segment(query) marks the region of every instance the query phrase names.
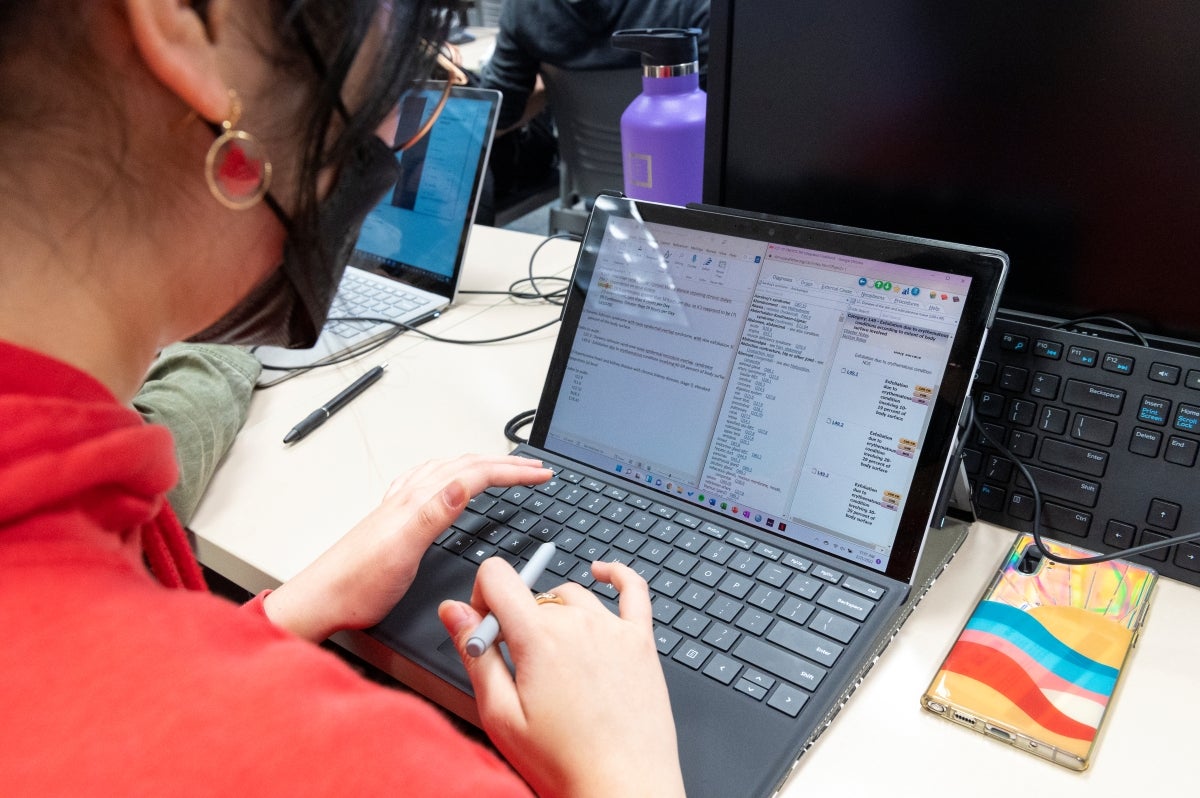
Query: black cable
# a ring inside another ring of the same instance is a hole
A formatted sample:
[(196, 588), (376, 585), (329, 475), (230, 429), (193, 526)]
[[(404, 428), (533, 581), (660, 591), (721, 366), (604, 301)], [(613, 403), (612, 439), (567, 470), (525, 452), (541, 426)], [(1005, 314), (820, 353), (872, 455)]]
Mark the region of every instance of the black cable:
[[(579, 236), (569, 233), (558, 233), (546, 237), (536, 246), (529, 259), (527, 276), (513, 281), (506, 291), (496, 291), (478, 290), (462, 291), (463, 294), (476, 294), (507, 295), (516, 299), (533, 300), (540, 300), (559, 305), (564, 303), (571, 278), (556, 276), (535, 276), (533, 272), (535, 259), (545, 245), (556, 239), (581, 240)], [(539, 281), (550, 281), (563, 283), (565, 287), (551, 292), (544, 292), (538, 288)], [(530, 292), (517, 291), (518, 286), (527, 283), (532, 287)]]
[(505, 423), (504, 428), (504, 434), (507, 439), (513, 443), (522, 444), (528, 443), (528, 437), (520, 437), (519, 430), (533, 421), (537, 410), (526, 410), (518, 414)]
[[(261, 363), (262, 370), (287, 372), (291, 373), (269, 382), (257, 385), (255, 390), (263, 390), (278, 384), (293, 376), (315, 369), (342, 364), (375, 350), (407, 331), (415, 332), (431, 340), (444, 343), (466, 345), (498, 343), (531, 334), (551, 326), (561, 320), (561, 312), (559, 318), (525, 331), (490, 339), (468, 340), (443, 338), (424, 331), (414, 326), (391, 319), (371, 317), (329, 317), (326, 322), (361, 322), (390, 325), (394, 328), (379, 338), (364, 344), (354, 346), (335, 357), (302, 367), (272, 365), (268, 363)], [(539, 242), (529, 257), (527, 276), (513, 281), (505, 291), (474, 290), (461, 291), (462, 294), (505, 295), (516, 299), (545, 301), (551, 304), (563, 306), (571, 279), (557, 276), (535, 276), (533, 272), (536, 258), (541, 251), (551, 240), (559, 239), (582, 240), (572, 232), (549, 235)], [(544, 292), (538, 288), (538, 282), (547, 280), (565, 283), (563, 288), (550, 292)], [(515, 287), (527, 283), (531, 286), (532, 292), (520, 292)], [(255, 352), (258, 347), (253, 347), (250, 351)]]
[(1122, 328), (1134, 337), (1141, 346), (1150, 347), (1151, 345), (1141, 332), (1128, 323), (1118, 318), (1107, 316), (1098, 315), (1094, 316), (1086, 316), (1063, 321), (1050, 326), (1049, 329), (1064, 329), (1073, 325), (1087, 323), (1103, 323)]
[(974, 427), (980, 434), (983, 439), (1011, 461), (1029, 484), (1034, 504), (1031, 534), (1037, 547), (1047, 559), (1066, 565), (1082, 565), (1100, 563), (1144, 554), (1175, 544), (1200, 538), (1200, 531), (1141, 545), (1114, 553), (1080, 558), (1068, 558), (1052, 553), (1042, 540), (1040, 529), (1041, 525), (1041, 497), (1034, 478), (1024, 463), (987, 431), (979, 421), (972, 401), (968, 404), (969, 412), (968, 428)]

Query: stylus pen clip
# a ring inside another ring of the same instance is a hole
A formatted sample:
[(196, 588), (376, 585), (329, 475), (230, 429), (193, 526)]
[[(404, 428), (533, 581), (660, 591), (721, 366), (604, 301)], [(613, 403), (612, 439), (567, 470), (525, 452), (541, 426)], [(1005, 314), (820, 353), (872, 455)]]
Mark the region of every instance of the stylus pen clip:
[(330, 400), (315, 410), (291, 429), (283, 438), (283, 443), (288, 444), (301, 439), (308, 435), (378, 380), (387, 364), (377, 366), (369, 370)]

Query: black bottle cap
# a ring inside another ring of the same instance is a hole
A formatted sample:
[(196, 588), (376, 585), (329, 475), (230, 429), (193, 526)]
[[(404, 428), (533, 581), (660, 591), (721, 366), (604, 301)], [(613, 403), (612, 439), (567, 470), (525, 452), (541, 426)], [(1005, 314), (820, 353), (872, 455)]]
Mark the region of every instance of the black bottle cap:
[(671, 66), (698, 62), (698, 38), (702, 31), (698, 28), (641, 28), (615, 31), (612, 36), (612, 45), (617, 48), (637, 51), (642, 54), (641, 62), (643, 66)]

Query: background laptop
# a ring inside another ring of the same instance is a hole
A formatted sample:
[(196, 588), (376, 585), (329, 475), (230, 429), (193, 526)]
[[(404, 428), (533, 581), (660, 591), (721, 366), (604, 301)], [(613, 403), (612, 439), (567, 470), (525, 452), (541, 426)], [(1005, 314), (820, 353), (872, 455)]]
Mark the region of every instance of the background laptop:
[(589, 586), (615, 608), (615, 593), (589, 574), (593, 559), (621, 559), (644, 575), (653, 595), (655, 633), (675, 712), (685, 781), (689, 796), (769, 795), (843, 704), (963, 534), (940, 529), (938, 494), (953, 456), (959, 420), (1008, 262), (999, 252), (841, 228), (599, 197), (577, 260), (562, 325), (527, 446), (518, 448), (556, 468), (556, 477), (542, 486), (487, 490), (430, 549), (406, 598), (370, 634), (413, 662), (466, 693), (471, 688), (435, 612), (446, 596), (468, 599), (477, 562), (497, 554), (517, 563), (543, 540), (554, 539), (560, 551), (535, 589), (573, 580)]
[[(357, 317), (386, 318), (414, 326), (435, 317), (454, 301), (469, 237), (484, 180), (501, 94), (495, 91), (455, 86), (430, 132), (407, 151), (397, 154), (402, 176), (365, 221), (329, 314), (330, 319), (314, 347), (303, 351), (261, 346), (254, 351), (262, 364), (296, 369), (323, 362), (366, 346), (395, 331), (394, 324), (335, 321), (339, 318)], [(402, 142), (414, 134), (433, 111), (441, 94), (441, 83), (431, 83), (402, 97), (396, 141)], [(260, 383), (277, 381), (277, 371), (265, 370)]]

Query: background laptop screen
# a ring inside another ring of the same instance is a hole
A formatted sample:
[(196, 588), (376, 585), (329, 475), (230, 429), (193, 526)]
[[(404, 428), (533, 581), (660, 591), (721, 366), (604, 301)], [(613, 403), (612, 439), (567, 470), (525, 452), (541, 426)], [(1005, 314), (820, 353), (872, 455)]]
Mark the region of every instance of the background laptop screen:
[(547, 448), (712, 510), (879, 570), (886, 570), (932, 412), (965, 307), (971, 280), (967, 276), (691, 229), (609, 217), (547, 435)]
[[(408, 150), (397, 155), (401, 168), (401, 179), (365, 220), (350, 264), (398, 278), (425, 288), (452, 284), (461, 249), (465, 244), (464, 229), (472, 223), (472, 208), (480, 186), (490, 142), (490, 133), (497, 104), (489, 92), (454, 89), (432, 130)], [(396, 141), (408, 139), (433, 112), (442, 91), (435, 86), (406, 94), (402, 99)]]

